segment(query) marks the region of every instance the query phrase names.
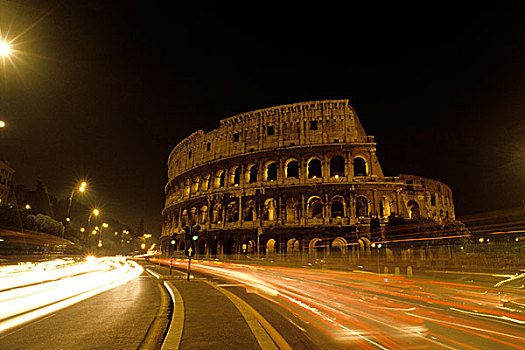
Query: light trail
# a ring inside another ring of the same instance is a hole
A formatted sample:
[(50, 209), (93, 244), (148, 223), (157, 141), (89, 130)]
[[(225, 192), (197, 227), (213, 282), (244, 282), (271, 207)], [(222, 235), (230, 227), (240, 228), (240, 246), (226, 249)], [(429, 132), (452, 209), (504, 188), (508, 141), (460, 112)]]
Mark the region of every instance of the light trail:
[(124, 258), (92, 258), (85, 261), (69, 260), (58, 260), (42, 263), (0, 267), (0, 333), (7, 330), (72, 305), (95, 295), (116, 287), (125, 283), (141, 274), (144, 269), (133, 261), (128, 261)]
[[(455, 349), (525, 349), (525, 313), (502, 308), (503, 300), (516, 300), (525, 297), (524, 291), (498, 288), (488, 284), (484, 286), (466, 283), (435, 281), (428, 279), (365, 273), (321, 270), (202, 261), (195, 261), (191, 264), (193, 269), (215, 275), (242, 285), (293, 313), (308, 324), (324, 332), (331, 338), (351, 348), (396, 349), (444, 348)], [(185, 269), (188, 260), (176, 259), (173, 265)], [(170, 260), (150, 259), (168, 265)]]

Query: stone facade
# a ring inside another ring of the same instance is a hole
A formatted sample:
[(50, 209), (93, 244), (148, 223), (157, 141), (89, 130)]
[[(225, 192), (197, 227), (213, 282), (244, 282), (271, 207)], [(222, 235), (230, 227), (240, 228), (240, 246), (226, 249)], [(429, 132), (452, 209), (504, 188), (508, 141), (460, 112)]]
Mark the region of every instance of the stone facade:
[[(198, 130), (179, 143), (170, 154), (168, 160), (168, 181), (165, 187), (165, 206), (162, 213), (164, 220), (161, 242), (164, 252), (184, 249), (189, 239), (182, 227), (196, 225), (202, 227), (196, 245), (198, 255), (245, 254), (267, 256), (275, 253), (300, 254), (323, 250), (336, 254), (346, 254), (349, 246), (366, 246), (384, 235), (385, 228), (393, 217), (411, 218), (428, 217), (440, 222), (455, 217), (451, 190), (445, 183), (412, 175), (385, 177), (376, 154), (376, 144), (373, 137), (366, 134), (354, 110), (346, 99), (308, 102), (274, 107), (241, 114), (222, 120), (218, 128), (209, 132)], [(170, 243), (175, 236), (175, 244)]]

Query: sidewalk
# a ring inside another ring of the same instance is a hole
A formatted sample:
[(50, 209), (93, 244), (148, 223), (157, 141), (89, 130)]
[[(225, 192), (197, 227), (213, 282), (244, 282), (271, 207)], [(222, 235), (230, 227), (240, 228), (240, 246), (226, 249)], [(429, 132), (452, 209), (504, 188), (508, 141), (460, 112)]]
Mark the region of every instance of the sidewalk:
[[(156, 277), (165, 281), (167, 285), (165, 285), (175, 301), (175, 306), (169, 332), (161, 350), (182, 349), (264, 349), (278, 349), (270, 335), (274, 330), (259, 314), (241, 300), (227, 291), (204, 280), (196, 279), (186, 280), (186, 274), (174, 269), (170, 277), (168, 267), (146, 263), (142, 265), (148, 270), (158, 275)], [(267, 329), (268, 325), (271, 329)]]

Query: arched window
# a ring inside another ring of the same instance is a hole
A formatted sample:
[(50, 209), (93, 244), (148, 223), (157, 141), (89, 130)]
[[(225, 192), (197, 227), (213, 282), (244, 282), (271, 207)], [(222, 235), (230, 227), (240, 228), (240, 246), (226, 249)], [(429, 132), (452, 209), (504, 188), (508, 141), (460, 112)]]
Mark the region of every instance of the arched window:
[(186, 209), (184, 209), (182, 213), (182, 218), (181, 222), (182, 226), (183, 227), (188, 225), (188, 210)]
[(334, 200), (331, 205), (331, 218), (340, 218), (344, 216), (344, 206), (342, 201), (340, 200)]
[(220, 203), (216, 203), (213, 207), (212, 213), (212, 217), (211, 219), (213, 224), (217, 223), (221, 224), (222, 210), (222, 206)]
[(202, 190), (205, 191), (209, 190), (210, 186), (210, 175), (208, 174), (209, 175), (205, 175), (203, 179)]
[(339, 176), (345, 176), (345, 169), (344, 171), (345, 165), (345, 161), (344, 157), (340, 156), (336, 156), (330, 160), (330, 177)]
[(298, 161), (294, 160), (292, 160), (288, 162), (286, 166), (286, 178), (299, 178), (299, 166)]
[(272, 162), (266, 165), (266, 180), (269, 181), (273, 181), (277, 180), (277, 164), (276, 162)]
[(197, 222), (198, 217), (197, 214), (197, 209), (196, 207), (192, 207), (190, 210), (189, 217), (189, 224), (192, 225), (196, 224)]
[(240, 181), (241, 171), (240, 167), (236, 167), (231, 170), (229, 180), (230, 185), (234, 186), (238, 186), (240, 185)]
[(265, 201), (264, 212), (264, 219), (267, 220), (272, 221), (277, 220), (276, 200), (272, 198), (270, 198)]
[(286, 216), (286, 220), (289, 221), (295, 221), (299, 219), (299, 202), (297, 199), (293, 198), (289, 198), (286, 202), (286, 212), (285, 210)]
[(363, 158), (357, 157), (353, 159), (354, 175), (355, 176), (367, 176), (367, 171), (366, 162)]
[(420, 211), (419, 206), (417, 202), (413, 200), (412, 200), (407, 203), (408, 214), (410, 219), (415, 219), (420, 217)]
[(225, 171), (223, 170), (219, 170), (216, 174), (214, 180), (214, 187), (217, 188), (223, 188), (225, 185)]
[(192, 193), (196, 193), (199, 192), (200, 188), (200, 178), (198, 176), (193, 179), (192, 189)]
[(368, 209), (368, 200), (365, 196), (360, 196), (356, 198), (356, 217), (358, 218), (363, 217), (367, 217), (369, 216)]
[(255, 202), (256, 201), (252, 200), (247, 203), (244, 217), (244, 221), (255, 221), (257, 217), (256, 212), (256, 207)]
[(207, 223), (208, 209), (209, 208), (205, 205), (201, 207), (200, 212), (200, 224), (202, 224), (203, 225)]
[(258, 169), (257, 165), (253, 165), (249, 168), (248, 179), (247, 183), (256, 183), (257, 181), (257, 175)]
[(379, 216), (382, 217), (389, 217), (391, 214), (391, 205), (392, 201), (387, 197), (382, 197), (379, 201)]
[(239, 220), (238, 203), (235, 201), (233, 201), (228, 204), (226, 212), (226, 222), (236, 222)]
[(322, 170), (321, 161), (318, 159), (313, 158), (315, 159), (311, 159), (308, 163), (307, 170), (307, 177), (310, 178), (318, 178), (322, 177)]
[(314, 219), (319, 219), (323, 217), (323, 204), (320, 198), (318, 197), (311, 197), (308, 201), (308, 210), (309, 218)]

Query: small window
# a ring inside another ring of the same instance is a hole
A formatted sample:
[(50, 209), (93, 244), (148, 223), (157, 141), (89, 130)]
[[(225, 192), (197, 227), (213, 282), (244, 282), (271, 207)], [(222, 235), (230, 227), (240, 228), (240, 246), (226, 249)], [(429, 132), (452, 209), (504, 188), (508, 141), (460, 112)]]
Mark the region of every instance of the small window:
[(275, 131), (274, 126), (268, 126), (267, 129), (267, 134), (270, 136), (275, 134)]
[(250, 152), (254, 152), (254, 148), (250, 148), (249, 150)]
[(434, 206), (436, 205), (436, 198), (434, 194), (432, 194), (431, 197), (431, 205)]
[(339, 143), (339, 139), (334, 139), (334, 143)]
[(207, 143), (207, 151), (210, 151), (211, 149), (211, 143)]
[(190, 160), (192, 156), (192, 151), (189, 151), (188, 156)]
[(239, 142), (239, 133), (234, 133), (233, 136), (233, 142)]
[(310, 130), (318, 130), (318, 122), (316, 121), (310, 121)]

